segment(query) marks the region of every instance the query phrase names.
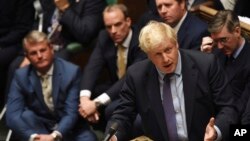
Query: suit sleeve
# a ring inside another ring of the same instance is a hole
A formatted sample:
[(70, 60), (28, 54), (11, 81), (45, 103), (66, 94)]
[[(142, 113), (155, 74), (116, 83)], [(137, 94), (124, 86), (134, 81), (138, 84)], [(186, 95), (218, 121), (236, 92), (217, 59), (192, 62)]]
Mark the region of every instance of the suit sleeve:
[[(247, 102), (245, 106), (244, 104), (245, 108), (242, 116), (241, 123), (245, 125), (246, 124), (248, 124), (249, 126), (250, 122), (250, 97), (246, 98), (248, 99), (243, 99)], [(248, 91), (250, 91), (250, 87), (248, 85), (247, 87)], [(249, 94), (248, 92), (247, 94)]]
[(109, 121), (106, 129), (109, 129), (109, 127), (113, 122), (117, 122), (119, 126), (118, 127), (118, 131), (116, 134), (117, 138), (122, 141), (124, 140), (128, 140), (132, 134), (131, 132), (132, 126), (133, 121), (134, 121), (137, 114), (135, 102), (135, 89), (133, 79), (129, 73), (129, 71), (125, 78), (125, 81), (120, 94), (120, 100), (117, 108), (114, 112), (110, 121)]
[[(85, 1), (80, 1), (79, 3), (75, 3), (75, 5), (71, 6), (63, 13), (61, 21), (60, 21), (65, 29), (66, 28), (70, 33), (77, 41), (82, 43), (86, 43), (90, 41), (98, 34), (99, 30), (103, 27), (102, 10), (103, 10), (105, 6), (105, 2), (101, 0), (87, 0)], [(76, 12), (76, 7), (73, 7), (78, 4), (79, 4), (80, 8), (81, 12)]]
[(8, 127), (9, 127), (21, 136), (24, 137), (25, 140), (28, 140), (30, 136), (30, 135), (35, 133), (35, 131), (31, 129), (23, 119), (22, 116), (23, 113), (29, 109), (26, 109), (27, 105), (25, 102), (25, 98), (23, 94), (22, 95), (22, 91), (23, 93), (21, 83), (17, 76), (18, 75), (15, 75), (12, 82), (9, 94), (8, 95), (7, 107), (6, 116), (6, 123)]
[(250, 76), (247, 76), (245, 83), (246, 81), (246, 83), (243, 93), (242, 93), (240, 98), (237, 103), (238, 107), (239, 110), (242, 115), (241, 122), (243, 124), (250, 124), (250, 99), (249, 95), (250, 91)]
[(221, 67), (221, 66), (218, 60), (216, 60), (211, 64), (210, 69), (208, 75), (210, 88), (213, 95), (212, 95), (215, 106), (216, 118), (215, 116), (216, 121), (216, 125), (218, 126), (222, 133), (222, 138), (223, 136), (224, 140), (228, 140), (230, 124), (236, 124), (238, 120), (238, 110), (237, 112), (235, 105), (234, 107), (235, 101), (235, 100), (232, 93), (231, 87), (226, 83), (227, 79), (225, 73)]
[(33, 0), (16, 0), (16, 7), (12, 7), (9, 9), (15, 9), (15, 13), (11, 14), (13, 15), (8, 15), (9, 13), (5, 13), (8, 14), (5, 16), (8, 16), (15, 17), (8, 26), (10, 27), (9, 30), (10, 31), (3, 36), (1, 36), (0, 41), (0, 47), (5, 47), (12, 46), (17, 44), (21, 44), (23, 36), (32, 28), (32, 26), (34, 19), (34, 15)]
[[(67, 94), (67, 97), (65, 102), (63, 106), (64, 106), (64, 114), (60, 120), (60, 121), (58, 124), (58, 129), (55, 130), (57, 130), (61, 133), (62, 133), (63, 136), (72, 130), (76, 123), (78, 119), (78, 112), (79, 98), (79, 94), (80, 76), (80, 69), (78, 68), (77, 70), (70, 72), (67, 73), (71, 74), (75, 74), (74, 77), (71, 78), (67, 86), (62, 86), (68, 88), (65, 90)], [(65, 80), (67, 80), (66, 78)]]
[(96, 82), (98, 78), (99, 77), (103, 67), (105, 63), (104, 58), (102, 54), (101, 46), (100, 42), (97, 42), (97, 44), (92, 53), (86, 66), (85, 66), (81, 82), (81, 89), (87, 89), (91, 91), (94, 89)]
[(123, 76), (123, 78), (119, 80), (111, 86), (112, 87), (108, 89), (106, 93), (108, 94), (111, 99), (112, 100), (117, 99), (119, 96), (120, 91), (123, 85), (124, 81), (125, 78)]

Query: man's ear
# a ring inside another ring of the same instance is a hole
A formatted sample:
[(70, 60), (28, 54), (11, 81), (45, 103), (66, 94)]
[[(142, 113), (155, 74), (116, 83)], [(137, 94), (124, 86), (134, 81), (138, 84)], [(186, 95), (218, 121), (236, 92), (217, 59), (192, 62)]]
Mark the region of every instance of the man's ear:
[(130, 17), (126, 17), (126, 21), (129, 25), (130, 27), (132, 23), (132, 21)]
[(236, 26), (234, 30), (234, 35), (235, 33), (238, 37), (241, 36), (241, 27), (237, 26)]
[(25, 50), (23, 53), (24, 53), (24, 56), (28, 58), (28, 54)]

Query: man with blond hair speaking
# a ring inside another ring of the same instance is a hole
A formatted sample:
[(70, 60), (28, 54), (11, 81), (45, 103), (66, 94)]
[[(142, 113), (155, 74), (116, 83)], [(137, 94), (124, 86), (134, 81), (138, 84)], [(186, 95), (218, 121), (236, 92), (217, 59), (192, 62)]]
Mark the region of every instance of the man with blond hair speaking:
[(141, 30), (139, 38), (140, 47), (147, 55), (149, 59), (137, 63), (128, 69), (123, 87), (120, 93), (120, 102), (118, 107), (114, 112), (112, 117), (108, 124), (107, 130), (114, 122), (118, 123), (118, 131), (110, 140), (127, 140), (127, 134), (132, 122), (138, 112), (140, 114), (145, 135), (153, 140), (168, 141), (186, 141), (217, 140), (227, 140), (229, 132), (229, 125), (236, 122), (237, 118), (235, 107), (233, 105), (234, 100), (230, 92), (230, 88), (226, 84), (226, 78), (217, 60), (213, 54), (208, 54), (197, 51), (180, 49), (175, 32), (171, 27), (164, 23), (152, 21)]

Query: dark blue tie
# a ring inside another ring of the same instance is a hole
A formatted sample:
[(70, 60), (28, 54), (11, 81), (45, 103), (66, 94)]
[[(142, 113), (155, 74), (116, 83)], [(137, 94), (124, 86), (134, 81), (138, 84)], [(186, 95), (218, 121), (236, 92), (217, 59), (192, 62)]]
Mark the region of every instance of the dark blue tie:
[(164, 78), (163, 91), (163, 107), (165, 115), (165, 118), (167, 126), (168, 131), (169, 141), (178, 141), (177, 129), (176, 124), (175, 112), (173, 104), (172, 96), (170, 86), (170, 81), (169, 76), (166, 75)]
[(232, 55), (231, 57), (227, 57), (226, 60), (226, 65), (225, 63), (226, 67), (232, 64), (235, 60), (235, 59)]

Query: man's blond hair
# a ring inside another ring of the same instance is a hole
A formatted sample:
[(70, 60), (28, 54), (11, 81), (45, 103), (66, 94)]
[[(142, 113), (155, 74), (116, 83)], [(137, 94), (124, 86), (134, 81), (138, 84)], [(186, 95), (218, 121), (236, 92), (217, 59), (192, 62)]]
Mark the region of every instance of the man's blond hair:
[(177, 36), (174, 30), (168, 25), (162, 22), (152, 21), (151, 21), (144, 27), (143, 27), (140, 33), (139, 38), (139, 45), (141, 49), (145, 52), (147, 52), (152, 49), (159, 46), (159, 45), (167, 39), (168, 39), (172, 42), (176, 44), (177, 44)]
[(43, 42), (47, 43), (46, 42), (49, 44), (50, 43), (49, 39), (48, 39), (46, 34), (42, 32), (35, 30), (34, 30), (30, 32), (24, 37), (23, 42), (23, 47), (25, 50), (26, 52), (26, 48), (24, 48), (28, 45), (33, 45)]

